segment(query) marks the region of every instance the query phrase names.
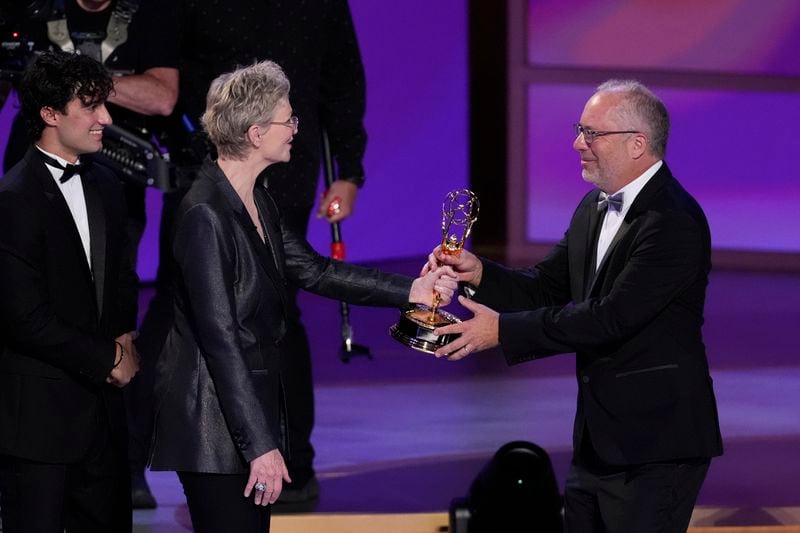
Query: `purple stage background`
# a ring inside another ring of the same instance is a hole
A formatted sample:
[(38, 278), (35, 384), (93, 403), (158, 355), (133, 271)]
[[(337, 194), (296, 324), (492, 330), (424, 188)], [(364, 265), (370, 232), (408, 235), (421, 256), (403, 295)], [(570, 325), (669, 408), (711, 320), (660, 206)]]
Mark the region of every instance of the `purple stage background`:
[[(360, 192), (355, 214), (342, 225), (348, 260), (359, 261), (426, 255), (441, 239), (441, 206), (445, 193), (468, 185), (468, 101), (467, 0), (413, 0), (401, 2), (377, 2), (373, 0), (349, 0), (367, 77), (367, 102), (366, 125), (368, 140), (365, 164), (367, 183)], [(330, 226), (314, 219), (309, 230), (309, 239), (318, 251), (327, 251), (330, 243)]]
[(795, 0), (672, 0), (668, 2), (657, 2), (618, 0), (527, 0), (529, 32), (527, 36), (528, 62), (534, 66), (561, 66), (570, 65), (585, 68), (655, 69), (792, 76), (800, 76), (800, 62), (797, 52), (800, 41), (800, 3)]
[(2, 172), (5, 148), (12, 119), (16, 112), (16, 108), (18, 104), (15, 93), (12, 91), (11, 93), (0, 110), (0, 148), (0, 173)]
[[(800, 181), (796, 170), (797, 142), (793, 151), (785, 145), (795, 136), (794, 125), (800, 123), (800, 93), (742, 92), (700, 89), (679, 89), (655, 86), (650, 87), (662, 97), (670, 112), (672, 123), (671, 135), (666, 159), (673, 173), (688, 191), (698, 199), (708, 217), (715, 249), (800, 252), (800, 227), (797, 202), (800, 198)], [(596, 85), (536, 83), (529, 87), (528, 114), (529, 125), (528, 158), (527, 237), (533, 241), (554, 241), (560, 239), (579, 200), (591, 187), (580, 178), (579, 155), (571, 149), (574, 138), (571, 124), (578, 121), (583, 105)]]
[(558, 0), (527, 0), (527, 25), (524, 38), (527, 56), (520, 68), (527, 74), (527, 101), (515, 104), (527, 110), (527, 136), (518, 142), (524, 143), (526, 176), (525, 237), (529, 242), (552, 242), (561, 238), (577, 202), (590, 187), (581, 180), (577, 154), (571, 148), (574, 137), (571, 127), (597, 83), (611, 76), (642, 77), (664, 100), (671, 113), (672, 127), (667, 159), (673, 173), (700, 202), (709, 218), (714, 249), (800, 253), (800, 235), (796, 203), (800, 197), (800, 184), (795, 158), (800, 145), (795, 129), (800, 120), (800, 56), (800, 3), (792, 0), (732, 0), (705, 2), (681, 0), (668, 3), (586, 0), (566, 4)]

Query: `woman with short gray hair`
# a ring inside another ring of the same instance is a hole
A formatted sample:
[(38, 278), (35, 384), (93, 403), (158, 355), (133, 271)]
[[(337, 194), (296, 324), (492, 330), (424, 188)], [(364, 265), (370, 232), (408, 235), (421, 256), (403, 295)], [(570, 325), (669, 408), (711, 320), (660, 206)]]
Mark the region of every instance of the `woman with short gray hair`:
[(292, 356), (281, 341), (286, 333), (287, 282), (315, 293), (356, 304), (397, 307), (409, 303), (432, 304), (434, 290), (440, 293), (446, 306), (458, 286), (453, 271), (447, 266), (415, 279), (333, 261), (316, 253), (303, 238), (285, 227), (276, 206), (263, 186), (258, 185), (258, 177), (268, 165), (290, 161), (292, 141), (300, 126), (288, 99), (289, 83), (279, 65), (266, 61), (220, 76), (211, 85), (202, 122), (219, 155), (217, 161), (205, 160), (197, 179), (177, 210), (172, 249), (176, 275), (175, 319), (157, 364), (155, 433), (151, 458), (152, 470), (176, 470), (185, 492), (195, 532), (268, 532), (271, 503), (275, 502), (289, 477), (283, 456), (289, 449), (286, 441), (287, 415), (280, 373), (280, 358)]
[(212, 82), (206, 101), (206, 110), (201, 119), (204, 128), (221, 157), (240, 160), (244, 158), (248, 150), (249, 146), (245, 133), (250, 126), (256, 124), (267, 125), (272, 119), (280, 101), (288, 99), (290, 84), (281, 68), (271, 61), (264, 61), (247, 68), (224, 74)]

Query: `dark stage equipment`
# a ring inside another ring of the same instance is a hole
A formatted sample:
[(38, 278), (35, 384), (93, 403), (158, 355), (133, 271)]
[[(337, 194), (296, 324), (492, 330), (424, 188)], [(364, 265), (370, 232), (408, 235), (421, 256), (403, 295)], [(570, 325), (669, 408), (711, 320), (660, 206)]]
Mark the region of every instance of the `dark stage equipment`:
[[(116, 124), (107, 126), (104, 130), (102, 151), (88, 157), (114, 170), (121, 179), (169, 191), (189, 184), (197, 168), (209, 151), (209, 144), (202, 132), (197, 132), (185, 115), (180, 117), (176, 114), (169, 118), (148, 118), (148, 127), (115, 119)], [(43, 12), (29, 13), (29, 9), (48, 7), (48, 3), (33, 4), (26, 10), (19, 3), (13, 10), (9, 7), (0, 7), (0, 106), (2, 106), (8, 89), (19, 81), (27, 64), (37, 55), (33, 41), (20, 31), (20, 21), (24, 16), (41, 17)], [(125, 74), (129, 72), (111, 72), (115, 74)]]
[[(340, 302), (341, 328), (342, 345), (339, 352), (340, 360), (344, 363), (348, 363), (352, 357), (367, 357), (370, 361), (373, 357), (368, 347), (353, 342), (353, 331), (350, 321), (349, 305), (345, 302)], [(322, 130), (323, 166), (326, 188), (329, 188), (336, 179), (334, 166), (327, 131)], [(342, 262), (345, 258), (345, 245), (342, 237), (340, 223), (335, 221), (331, 226), (332, 237), (331, 250), (331, 257)]]
[(533, 443), (524, 441), (513, 441), (502, 446), (480, 472), (472, 484), (466, 497), (452, 500), (449, 512), (451, 533), (491, 533), (500, 532), (527, 533), (563, 533), (562, 503), (551, 461), (545, 450)]

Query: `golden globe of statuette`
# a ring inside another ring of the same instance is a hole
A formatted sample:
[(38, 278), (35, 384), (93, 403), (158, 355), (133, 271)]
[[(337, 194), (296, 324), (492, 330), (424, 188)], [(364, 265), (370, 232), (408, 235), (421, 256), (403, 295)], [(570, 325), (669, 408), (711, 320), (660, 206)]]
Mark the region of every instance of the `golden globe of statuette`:
[[(458, 318), (451, 314), (438, 308), (440, 301), (440, 295), (434, 291), (433, 300), (433, 307), (418, 305), (402, 311), (399, 322), (390, 328), (391, 337), (416, 350), (432, 354), (439, 348), (455, 340), (461, 334), (434, 335), (433, 330), (440, 327), (459, 322)], [(479, 202), (475, 194), (465, 188), (449, 192), (445, 198), (442, 208), (442, 252), (449, 255), (458, 255), (471, 232), (472, 226), (477, 220), (479, 209)]]

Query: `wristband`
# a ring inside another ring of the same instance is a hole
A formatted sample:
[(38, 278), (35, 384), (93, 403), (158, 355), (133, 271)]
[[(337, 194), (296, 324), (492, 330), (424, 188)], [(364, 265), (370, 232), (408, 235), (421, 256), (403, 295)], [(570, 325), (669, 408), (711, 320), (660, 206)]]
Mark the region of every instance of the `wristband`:
[(357, 188), (361, 189), (365, 182), (365, 176), (352, 176), (342, 177), (338, 177), (338, 181), (344, 181), (352, 183), (357, 186)]
[(115, 344), (120, 347), (120, 357), (119, 361), (115, 363), (112, 367), (112, 370), (117, 368), (122, 362), (125, 356), (125, 352), (124, 348), (120, 342), (115, 340)]

